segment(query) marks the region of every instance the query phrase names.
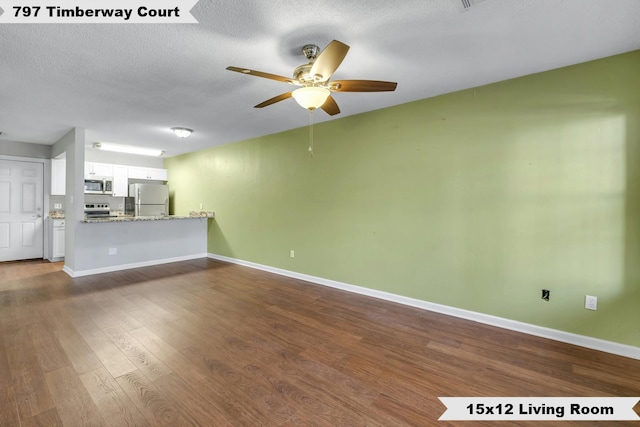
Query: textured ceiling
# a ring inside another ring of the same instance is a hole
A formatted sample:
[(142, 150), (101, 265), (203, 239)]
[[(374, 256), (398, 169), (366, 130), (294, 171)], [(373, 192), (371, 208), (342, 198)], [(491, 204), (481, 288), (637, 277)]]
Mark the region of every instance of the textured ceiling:
[[(307, 62), (299, 49), (305, 44), (313, 43), (323, 48), (334, 38), (351, 46), (349, 53), (332, 78), (386, 80), (399, 82), (396, 92), (333, 94), (343, 113), (331, 118), (320, 110), (313, 115), (316, 122), (334, 119), (511, 78), (640, 49), (640, 0), (485, 0), (463, 12), (459, 0), (357, 0), (235, 0), (200, 0), (191, 11), (200, 24), (56, 24), (0, 24), (0, 131), (4, 140), (53, 144), (74, 126), (87, 129), (87, 144), (99, 141), (162, 148), (169, 156), (307, 125), (309, 114), (290, 99), (260, 110), (253, 105), (291, 89), (286, 84), (224, 70), (230, 64), (289, 77), (295, 67)], [(168, 130), (175, 125), (196, 129), (191, 137), (181, 141)]]

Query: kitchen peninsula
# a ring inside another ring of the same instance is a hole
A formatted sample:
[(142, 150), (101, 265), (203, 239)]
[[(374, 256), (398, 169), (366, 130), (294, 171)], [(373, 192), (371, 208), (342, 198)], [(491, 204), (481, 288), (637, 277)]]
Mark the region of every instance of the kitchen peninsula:
[(170, 215), (157, 217), (141, 216), (119, 216), (104, 218), (90, 218), (79, 221), (78, 226), (81, 232), (77, 233), (75, 271), (65, 270), (73, 277), (83, 276), (199, 258), (207, 257), (207, 234), (208, 218), (196, 216), (178, 216)]

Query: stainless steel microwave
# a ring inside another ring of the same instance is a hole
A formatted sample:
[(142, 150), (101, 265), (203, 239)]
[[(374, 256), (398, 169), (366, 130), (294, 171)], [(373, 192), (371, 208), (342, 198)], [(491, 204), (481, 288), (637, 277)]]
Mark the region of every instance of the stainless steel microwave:
[(84, 179), (84, 194), (112, 194), (112, 180), (108, 179)]

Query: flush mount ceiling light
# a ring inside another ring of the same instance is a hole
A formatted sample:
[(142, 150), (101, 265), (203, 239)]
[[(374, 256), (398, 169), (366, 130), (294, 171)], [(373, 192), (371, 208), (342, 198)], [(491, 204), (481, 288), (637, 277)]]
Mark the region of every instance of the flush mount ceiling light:
[(107, 143), (96, 143), (92, 146), (96, 149), (115, 152), (131, 154), (151, 156), (162, 156), (164, 153), (164, 151), (157, 149), (139, 147), (122, 145)]
[(330, 94), (330, 92), (327, 88), (312, 86), (298, 88), (292, 92), (292, 96), (299, 105), (306, 109), (313, 110), (322, 106), (325, 102)]
[(192, 129), (181, 127), (174, 127), (170, 129), (174, 132), (174, 134), (177, 136), (181, 138), (185, 138), (189, 136), (193, 131)]

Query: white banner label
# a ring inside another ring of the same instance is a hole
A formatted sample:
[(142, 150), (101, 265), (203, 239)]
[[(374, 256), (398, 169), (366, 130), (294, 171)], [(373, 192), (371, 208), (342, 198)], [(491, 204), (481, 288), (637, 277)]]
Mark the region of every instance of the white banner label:
[(144, 1), (114, 0), (91, 0), (87, 1), (73, 0), (33, 0), (0, 0), (0, 24), (67, 24), (71, 23), (80, 24), (120, 24), (125, 23), (134, 24), (147, 23), (151, 24), (164, 23), (199, 23), (190, 12), (198, 0), (148, 0)]
[(438, 397), (447, 408), (438, 420), (442, 420), (525, 421), (564, 421), (638, 421), (640, 418), (633, 408), (639, 401), (640, 397), (523, 397), (519, 398), (509, 397)]

